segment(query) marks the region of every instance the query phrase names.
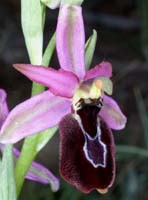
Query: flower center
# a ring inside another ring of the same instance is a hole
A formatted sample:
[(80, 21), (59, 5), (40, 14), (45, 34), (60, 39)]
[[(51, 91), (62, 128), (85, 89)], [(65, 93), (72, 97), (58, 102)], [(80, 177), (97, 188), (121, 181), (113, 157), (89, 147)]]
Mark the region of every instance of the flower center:
[(85, 104), (91, 104), (92, 102), (92, 100), (102, 99), (104, 92), (105, 92), (110, 95), (112, 94), (112, 90), (113, 88), (112, 83), (110, 79), (106, 77), (101, 77), (91, 80), (89, 80), (80, 84), (79, 88), (75, 91), (75, 93), (73, 97), (72, 103), (74, 111), (81, 109), (82, 105), (82, 100), (83, 100)]
[(110, 79), (106, 77), (101, 77), (81, 83), (79, 87), (76, 91), (73, 97), (72, 104), (74, 112), (74, 116), (75, 118), (78, 122), (84, 136), (84, 140), (85, 140), (83, 148), (84, 155), (88, 162), (92, 164), (94, 168), (101, 167), (105, 168), (106, 166), (106, 157), (107, 153), (106, 146), (102, 141), (101, 138), (103, 133), (100, 127), (100, 119), (98, 115), (99, 112), (102, 106), (103, 105), (102, 100), (104, 93), (105, 92), (110, 95), (112, 94), (112, 83)]

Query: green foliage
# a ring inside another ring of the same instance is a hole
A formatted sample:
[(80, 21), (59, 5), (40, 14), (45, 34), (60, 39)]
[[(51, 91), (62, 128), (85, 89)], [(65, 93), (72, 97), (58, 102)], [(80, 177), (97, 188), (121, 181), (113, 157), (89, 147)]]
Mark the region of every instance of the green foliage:
[(0, 161), (0, 200), (16, 200), (16, 190), (15, 186), (14, 173), (13, 168), (14, 170), (13, 154), (12, 145), (6, 145), (4, 149), (3, 154), (2, 161)]
[(81, 5), (82, 4), (84, 0), (61, 0), (61, 3), (65, 4), (66, 3), (71, 4), (74, 5), (72, 4), (77, 5)]
[(32, 64), (41, 64), (42, 60), (43, 42), (43, 30), (45, 19), (45, 6), (42, 4), (41, 4), (40, 0), (21, 0), (21, 15), (22, 27), (25, 39), (26, 45), (30, 60)]
[(86, 69), (89, 69), (93, 58), (96, 45), (97, 39), (97, 33), (94, 29), (93, 32), (93, 33), (87, 41), (85, 47), (85, 57)]
[(138, 88), (134, 88), (136, 89), (134, 90), (137, 103), (137, 107), (139, 112), (139, 115), (141, 120), (144, 133), (145, 139), (145, 143), (147, 150), (148, 148), (148, 114), (146, 110), (146, 106), (145, 106), (143, 98), (141, 92)]
[(49, 42), (47, 46), (43, 55), (42, 61), (42, 65), (47, 66), (48, 66), (50, 62), (53, 55), (53, 53), (55, 49), (55, 33), (54, 33)]

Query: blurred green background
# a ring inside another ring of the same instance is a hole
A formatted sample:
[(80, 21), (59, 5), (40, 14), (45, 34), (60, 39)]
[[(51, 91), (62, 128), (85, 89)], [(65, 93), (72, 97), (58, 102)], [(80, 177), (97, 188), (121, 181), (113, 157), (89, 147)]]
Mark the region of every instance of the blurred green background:
[[(35, 182), (26, 181), (23, 190), (19, 199), (22, 200), (137, 200), (141, 199), (148, 200), (148, 61), (148, 0), (96, 0), (85, 0), (83, 6), (83, 12), (87, 39), (92, 33), (92, 29), (96, 29), (98, 33), (98, 41), (92, 66), (104, 60), (111, 62), (113, 66), (114, 97), (118, 102), (128, 119), (127, 127), (122, 131), (114, 133), (115, 140), (117, 145), (116, 164), (117, 162), (117, 173), (116, 180), (113, 186), (107, 194), (101, 195), (94, 191), (88, 195), (84, 195), (73, 187), (61, 180), (61, 185), (60, 190), (56, 193), (52, 193), (49, 186), (45, 186)], [(8, 94), (9, 107), (12, 108), (18, 103), (26, 99), (30, 96), (31, 86), (31, 82), (12, 68), (12, 63), (25, 63), (29, 62), (21, 29), (20, 16), (20, 0), (1, 0), (0, 11), (0, 87), (5, 89)], [(58, 132), (39, 155), (36, 160), (49, 167), (59, 178), (58, 165), (58, 151), (59, 139)], [(47, 9), (45, 33), (45, 46), (49, 38), (55, 30), (58, 10), (51, 11)], [(57, 56), (55, 52), (51, 65), (58, 68)]]

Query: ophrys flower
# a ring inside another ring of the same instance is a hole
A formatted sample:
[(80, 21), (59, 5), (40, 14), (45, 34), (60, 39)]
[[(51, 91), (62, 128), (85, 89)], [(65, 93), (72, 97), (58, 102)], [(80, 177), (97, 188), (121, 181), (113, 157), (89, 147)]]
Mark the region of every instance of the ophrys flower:
[(123, 129), (126, 123), (126, 118), (122, 113), (118, 105), (111, 97), (107, 96), (112, 94), (112, 83), (110, 79), (112, 75), (112, 69), (111, 64), (107, 62), (103, 62), (88, 71), (85, 68), (85, 37), (81, 6), (72, 6), (65, 3), (60, 9), (56, 33), (56, 44), (58, 57), (61, 68), (58, 70), (51, 68), (47, 68), (43, 66), (36, 66), (28, 64), (15, 64), (14, 67), (33, 81), (37, 82), (46, 86), (48, 90), (25, 101), (14, 108), (9, 115), (2, 128), (0, 141), (4, 143), (14, 143), (27, 136), (54, 126), (59, 124), (60, 134), (60, 168), (61, 174), (65, 180), (74, 185), (83, 192), (87, 193), (94, 189), (96, 189), (102, 193), (106, 192), (113, 182), (115, 174), (115, 157), (114, 142), (111, 129)]

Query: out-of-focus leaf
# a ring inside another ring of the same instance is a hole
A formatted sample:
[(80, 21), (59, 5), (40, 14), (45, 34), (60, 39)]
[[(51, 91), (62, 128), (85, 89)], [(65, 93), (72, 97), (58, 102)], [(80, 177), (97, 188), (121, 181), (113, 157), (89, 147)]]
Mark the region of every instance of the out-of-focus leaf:
[(41, 64), (42, 60), (43, 41), (43, 30), (45, 19), (45, 5), (41, 4), (40, 0), (21, 0), (21, 15), (22, 27), (25, 39), (26, 45), (29, 55), (30, 59), (32, 64)]
[(134, 146), (122, 145), (116, 145), (116, 156), (117, 160), (123, 160), (135, 157), (138, 158), (143, 157), (148, 158), (148, 151), (142, 148)]
[(55, 33), (54, 33), (47, 46), (44, 53), (42, 61), (42, 65), (47, 66), (49, 65), (50, 61), (55, 49)]
[(146, 59), (148, 60), (148, 1), (146, 0), (141, 0), (143, 1), (139, 1), (139, 5), (141, 8), (141, 32), (142, 38), (141, 42), (142, 40), (142, 45), (143, 53)]
[(6, 145), (4, 149), (2, 160), (0, 164), (0, 199), (3, 200), (16, 200), (16, 192), (14, 176), (14, 169), (13, 154), (12, 145)]
[(94, 29), (93, 32), (93, 33), (87, 41), (85, 47), (85, 58), (86, 68), (89, 69), (92, 61), (96, 45), (97, 37), (97, 33)]
[(137, 103), (137, 108), (138, 106), (139, 115), (142, 123), (145, 139), (145, 144), (148, 149), (148, 113), (147, 113), (143, 98), (141, 93), (139, 89), (137, 88), (134, 89), (134, 90)]
[(132, 170), (128, 170), (128, 172), (124, 178), (124, 183), (121, 188), (122, 188), (123, 193), (122, 198), (121, 200), (130, 200), (134, 199), (135, 200), (139, 200), (138, 193), (139, 188), (140, 184), (139, 186), (140, 181), (139, 183), (139, 179), (138, 175), (134, 169), (130, 169)]

